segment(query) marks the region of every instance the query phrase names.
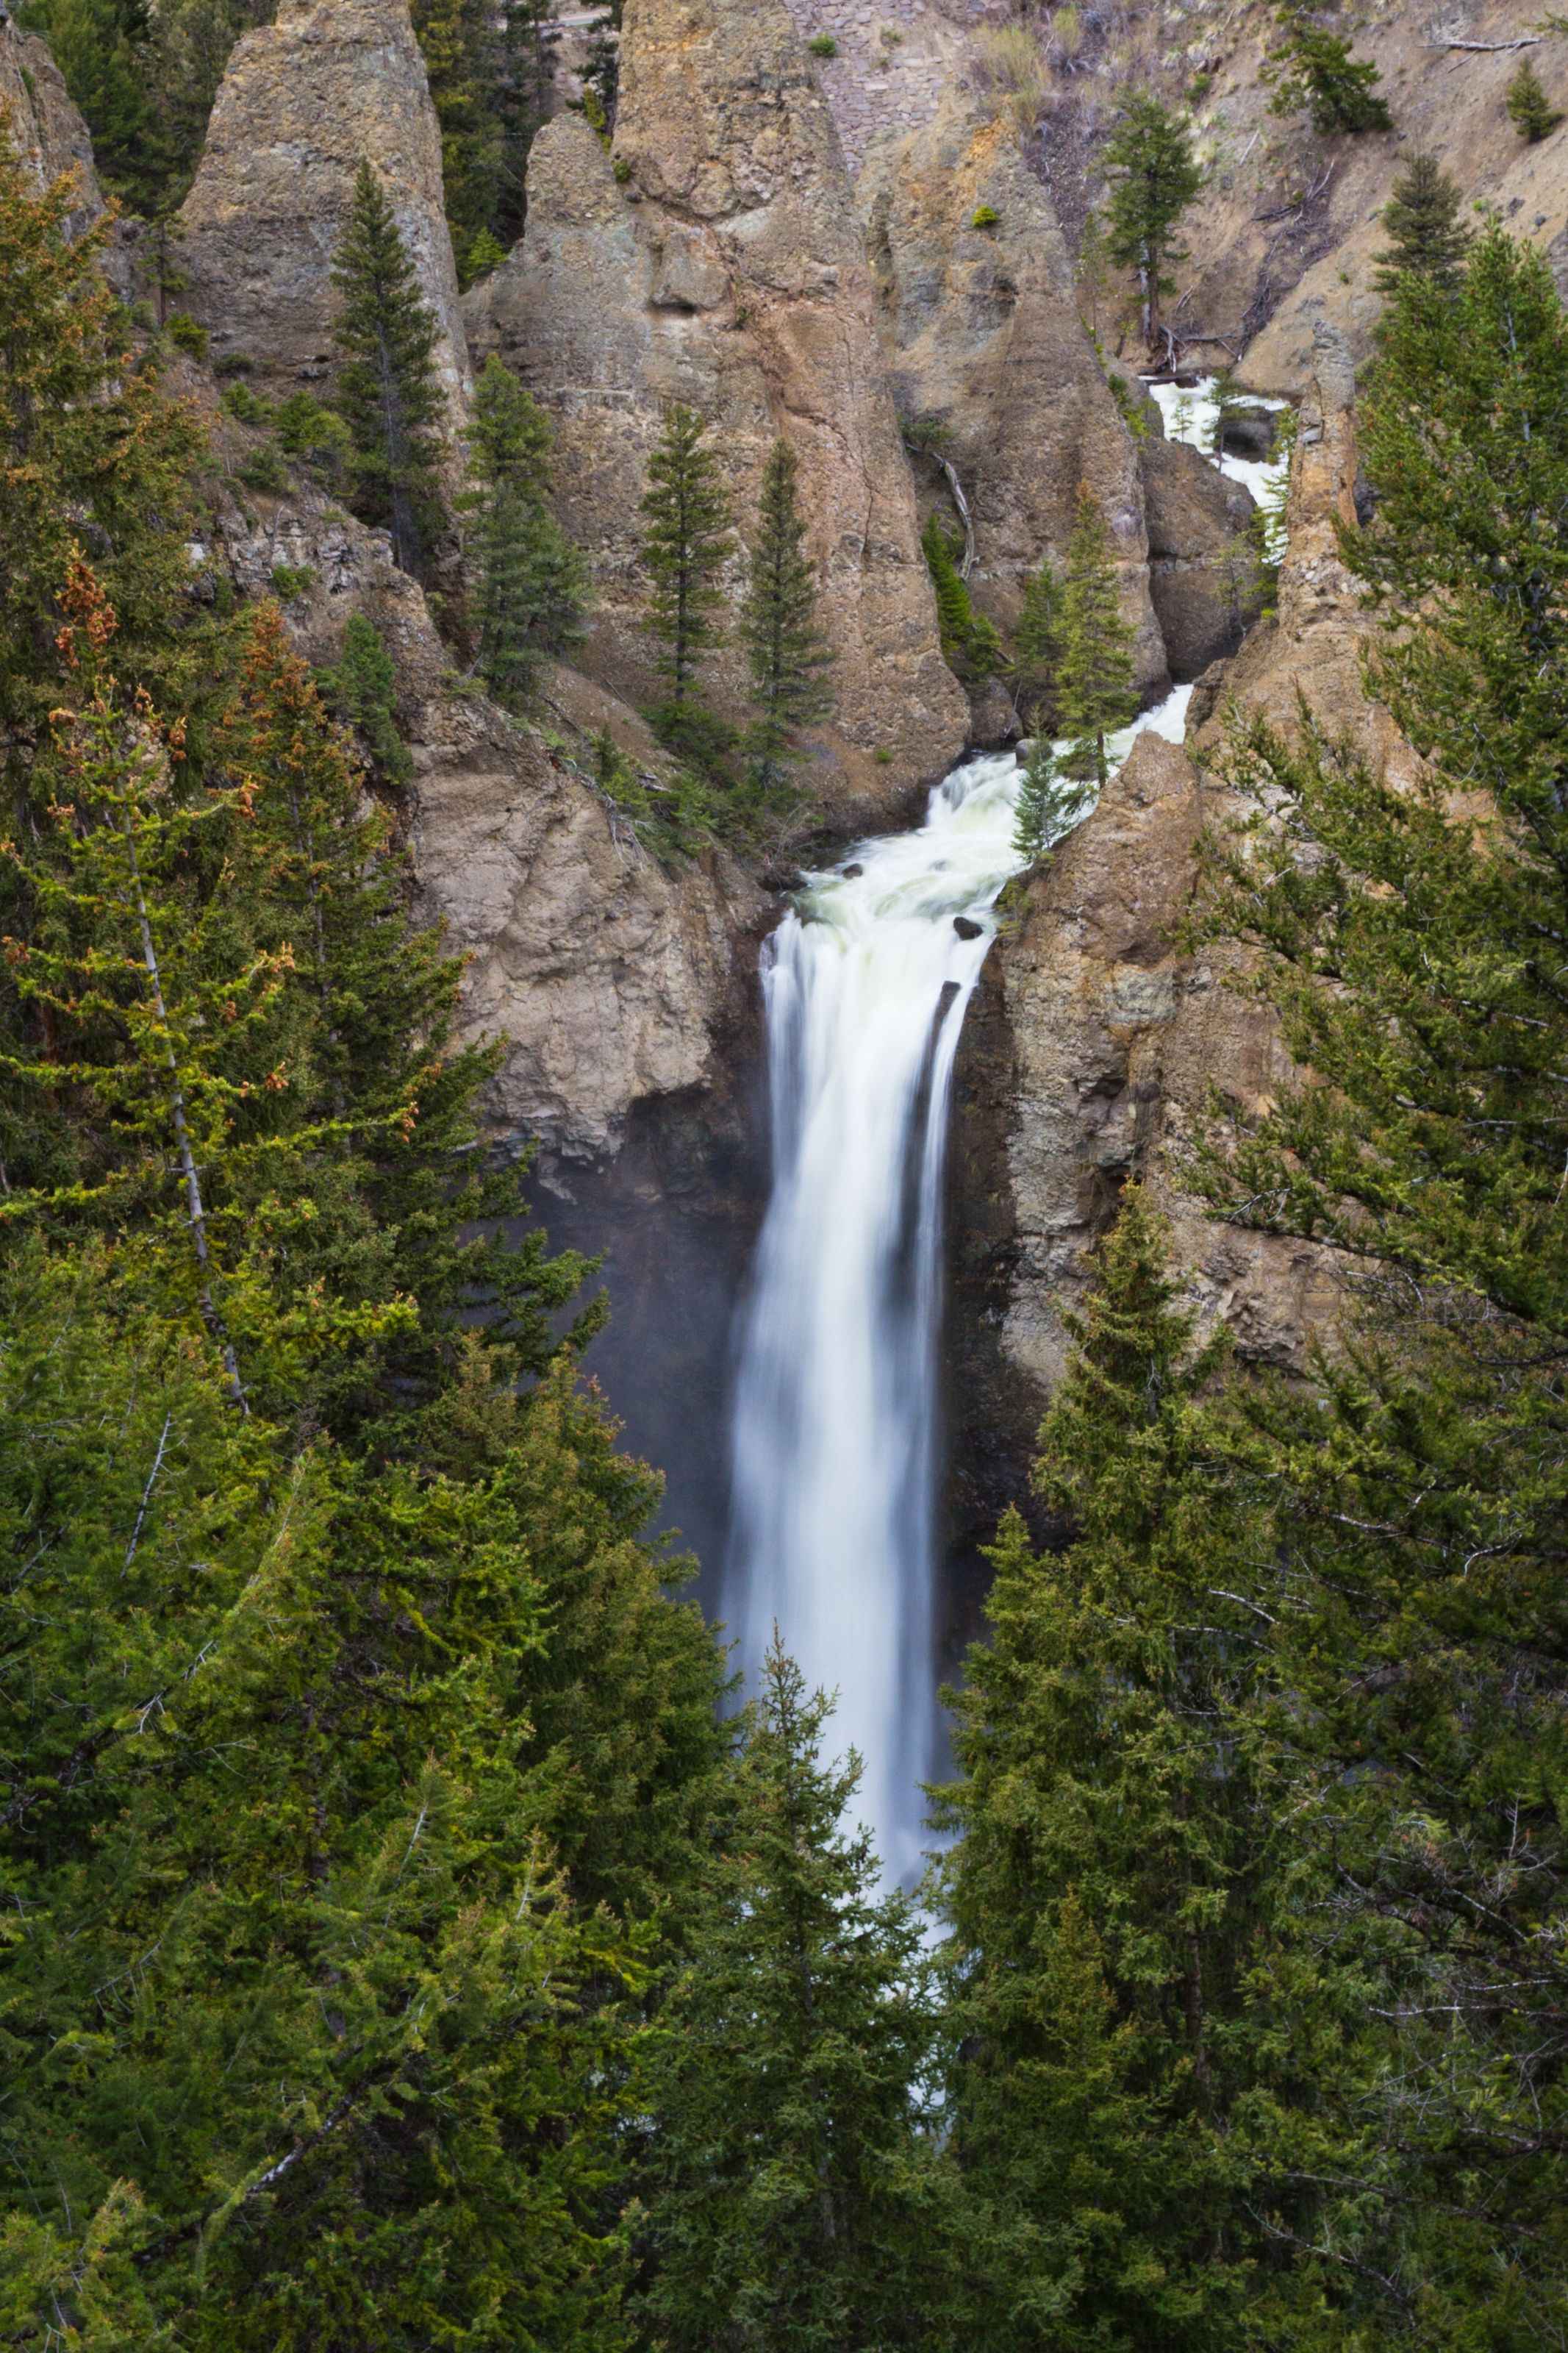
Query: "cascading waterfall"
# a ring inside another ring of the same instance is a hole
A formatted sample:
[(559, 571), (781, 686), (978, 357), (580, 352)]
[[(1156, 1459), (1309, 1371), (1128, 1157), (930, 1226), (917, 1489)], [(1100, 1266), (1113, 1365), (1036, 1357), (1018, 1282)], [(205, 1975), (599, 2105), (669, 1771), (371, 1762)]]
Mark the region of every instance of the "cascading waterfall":
[[(1017, 763), (1011, 754), (969, 761), (935, 790), (921, 829), (861, 844), (835, 871), (812, 874), (763, 954), (773, 1117), (773, 1187), (744, 1317), (733, 1430), (734, 1531), (725, 1610), (753, 1673), (775, 1625), (809, 1681), (837, 1692), (837, 1741), (859, 1751), (866, 1770), (855, 1810), (871, 1824), (888, 1878), (908, 1883), (921, 1865), (923, 1805), (919, 1785), (934, 1766), (937, 1729), (932, 1634), (942, 1171), (952, 1075), (962, 1022), (995, 929), (995, 901), (1019, 863), (1013, 846)], [(1180, 739), (1188, 688), (1138, 723)], [(1110, 746), (1123, 757), (1134, 729)]]

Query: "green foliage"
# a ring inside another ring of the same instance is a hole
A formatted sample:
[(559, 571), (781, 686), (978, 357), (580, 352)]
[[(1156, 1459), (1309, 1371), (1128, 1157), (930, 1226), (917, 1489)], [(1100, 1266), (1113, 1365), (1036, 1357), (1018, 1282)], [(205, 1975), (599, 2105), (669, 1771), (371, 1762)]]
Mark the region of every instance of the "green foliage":
[(1430, 154), (1417, 153), (1396, 179), (1380, 218), (1390, 244), (1375, 257), (1374, 287), (1384, 294), (1394, 291), (1401, 276), (1415, 275), (1450, 292), (1458, 286), (1472, 238), (1459, 219), (1462, 199), (1459, 188)]
[(1546, 137), (1563, 119), (1562, 111), (1552, 107), (1531, 59), (1522, 57), (1505, 93), (1505, 109), (1523, 141), (1534, 144)]
[(837, 1825), (858, 1781), (858, 1764), (830, 1768), (820, 1757), (828, 1702), (806, 1694), (798, 1671), (774, 1643), (735, 1778), (731, 1836), (705, 1883), (692, 1962), (672, 1988), (649, 2043), (646, 2092), (655, 2116), (647, 2172), (648, 2286), (641, 2301), (656, 2342), (681, 2353), (741, 2342), (766, 2353), (830, 2353), (846, 2344), (934, 2348), (951, 2343), (945, 2305), (954, 2251), (954, 2189), (937, 2157), (921, 2102), (936, 2027), (920, 1956), (921, 1929), (907, 1898), (875, 1896), (876, 1863), (864, 1833), (847, 1837)]
[(618, 100), (619, 64), (619, 41), (625, 0), (603, 0), (597, 15), (590, 20), (584, 82), (584, 110), (591, 122), (606, 137), (613, 131)]
[(739, 631), (747, 652), (757, 716), (745, 738), (757, 782), (764, 792), (775, 792), (786, 782), (795, 732), (823, 719), (832, 707), (832, 691), (825, 674), (835, 657), (818, 625), (816, 573), (805, 551), (805, 526), (798, 507), (797, 462), (790, 445), (781, 438), (773, 444), (764, 469), (756, 536), (750, 554), (748, 584)]
[(1177, 223), (1202, 187), (1204, 174), (1194, 155), (1189, 125), (1149, 93), (1135, 91), (1123, 97), (1102, 153), (1112, 182), (1104, 218), (1104, 250), (1112, 263), (1137, 272), (1141, 290), (1144, 340), (1152, 351), (1159, 347), (1160, 298), (1174, 289), (1169, 269), (1184, 253), (1173, 241)]
[(1237, 2033), (1255, 1939), (1258, 1870), (1273, 1844), (1252, 1754), (1235, 1728), (1259, 1672), (1258, 1619), (1246, 1603), (1258, 1554), (1249, 1525), (1212, 1474), (1215, 1438), (1206, 1398), (1223, 1349), (1201, 1349), (1165, 1266), (1166, 1229), (1134, 1187), (1102, 1250), (1097, 1287), (1083, 1315), (1068, 1319), (1075, 1351), (1043, 1425), (1036, 1485), (1072, 1534), (1060, 1555), (1036, 1556), (1019, 1514), (1009, 1513), (994, 1555), (990, 1644), (973, 1647), (953, 1706), (959, 1780), (940, 1794), (939, 1822), (960, 1835), (942, 1870), (954, 2151), (988, 2223), (989, 2295), (979, 2341), (1005, 2348), (1148, 2345), (1219, 2352), (1235, 2343), (1259, 2231), (1249, 2215), (1246, 2163), (1226, 2147), (1226, 2117), (1256, 2081), (1268, 2044)]
[(348, 477), (353, 457), (353, 440), (345, 420), (303, 388), (286, 396), (270, 414), (281, 451), (321, 484), (335, 489)]
[(1108, 375), (1106, 381), (1116, 405), (1134, 440), (1141, 443), (1147, 438), (1149, 428), (1142, 391), (1135, 392), (1124, 375), (1113, 371)]
[(549, 511), (551, 428), (543, 413), (499, 357), (490, 356), (477, 385), (470, 423), (469, 492), (462, 504), (472, 519), (471, 538), (475, 566), (474, 608), (479, 629), (479, 670), (492, 695), (508, 709), (523, 705), (541, 660), (580, 643), (590, 587), (584, 561)]
[(72, 202), (68, 181), (41, 195), (0, 134), (0, 280), (6, 290), (0, 347), (0, 750), (15, 790), (22, 791), (50, 710), (69, 699), (58, 601), (75, 557), (88, 545), (115, 617), (115, 659), (121, 680), (181, 704), (193, 723), (199, 718), (216, 663), (209, 632), (190, 596), (189, 543), (197, 535), (191, 477), (204, 445), (195, 417), (162, 397), (155, 360), (140, 357), (129, 341), (127, 322), (100, 271), (109, 227), (102, 223), (73, 242), (66, 233)]
[(1058, 724), (1056, 682), (1062, 652), (1062, 582), (1048, 557), (1044, 557), (1026, 583), (1018, 619), (1013, 630), (1013, 673), (1019, 702), (1032, 716), (1040, 733), (1049, 737)]
[(959, 674), (972, 683), (980, 684), (1004, 668), (1004, 657), (998, 634), (987, 617), (975, 611), (956, 560), (957, 549), (939, 513), (933, 511), (922, 530), (921, 542), (935, 596), (939, 631), (943, 655)]
[(725, 601), (717, 578), (733, 551), (730, 506), (713, 451), (706, 443), (707, 420), (687, 405), (676, 401), (667, 412), (660, 439), (649, 460), (647, 491), (640, 506), (645, 522), (641, 558), (651, 586), (647, 628), (659, 647), (658, 667), (670, 684), (670, 702), (678, 714), (697, 698), (697, 676), (701, 656), (721, 641), (721, 628), (714, 617)]
[(1210, 427), (1208, 440), (1209, 454), (1218, 462), (1225, 451), (1225, 438), (1228, 426), (1251, 405), (1235, 372), (1226, 367), (1214, 379), (1209, 395), (1215, 412)]
[(1388, 132), (1393, 126), (1387, 102), (1373, 92), (1382, 75), (1372, 62), (1352, 58), (1352, 43), (1310, 22), (1293, 0), (1285, 0), (1276, 12), (1285, 37), (1268, 56), (1262, 77), (1275, 86), (1269, 111), (1279, 117), (1309, 111), (1314, 129), (1325, 135)]
[(178, 311), (170, 314), (164, 330), (174, 346), (199, 360), (205, 360), (208, 355), (209, 337), (206, 330), (186, 313)]
[(1057, 841), (1087, 815), (1094, 798), (1091, 787), (1058, 774), (1054, 746), (1043, 732), (1031, 740), (1021, 771), (1016, 804), (1014, 847), (1016, 857), (1034, 865), (1046, 857)]
[(274, 406), (258, 394), (240, 377), (226, 385), (221, 397), (221, 406), (226, 413), (244, 425), (258, 427), (270, 425), (275, 414)]
[(396, 727), (397, 679), (394, 660), (374, 624), (363, 614), (353, 614), (346, 623), (342, 658), (337, 668), (322, 675), (321, 688), (335, 713), (354, 730), (378, 776), (395, 791), (405, 791), (413, 780), (412, 762)]
[(988, 205), (982, 205), (973, 215), (971, 225), (974, 229), (984, 229), (994, 226), (1000, 221), (1001, 216), (994, 208)]
[(349, 222), (332, 269), (340, 304), (335, 337), (341, 357), (336, 396), (353, 446), (353, 506), (363, 520), (390, 530), (395, 562), (418, 577), (429, 574), (445, 522), (439, 490), (445, 406), (433, 359), (438, 326), (420, 287), (416, 266), (375, 172), (367, 161), (359, 169)]
[(1068, 544), (1061, 590), (1060, 653), (1056, 689), (1062, 733), (1071, 740), (1060, 764), (1063, 775), (1102, 789), (1110, 775), (1105, 737), (1136, 716), (1137, 696), (1132, 684), (1134, 630), (1121, 618), (1119, 586), (1104, 517), (1093, 494), (1081, 488), (1073, 533)]
[(313, 588), (319, 576), (313, 565), (298, 566), (280, 565), (273, 567), (271, 582), (275, 595), (285, 604), (306, 595)]
[(808, 51), (813, 55), (824, 58), (831, 58), (837, 57), (837, 49), (836, 37), (826, 34), (814, 36), (807, 43)]
[(289, 471), (277, 441), (268, 435), (246, 455), (238, 470), (238, 479), (245, 487), (259, 493), (279, 497), (287, 494), (292, 486)]

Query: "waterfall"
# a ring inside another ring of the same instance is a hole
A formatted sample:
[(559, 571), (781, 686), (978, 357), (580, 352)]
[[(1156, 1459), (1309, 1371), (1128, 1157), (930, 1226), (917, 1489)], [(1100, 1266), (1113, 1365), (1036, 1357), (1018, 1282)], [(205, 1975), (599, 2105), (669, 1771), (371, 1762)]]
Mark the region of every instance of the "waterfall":
[[(732, 1434), (734, 1523), (725, 1603), (752, 1672), (776, 1625), (809, 1681), (838, 1692), (836, 1738), (865, 1763), (857, 1812), (871, 1823), (887, 1877), (908, 1883), (920, 1869), (923, 1805), (920, 1786), (934, 1764), (937, 1733), (933, 1632), (943, 1161), (952, 1078), (962, 1022), (995, 930), (997, 896), (1019, 864), (1012, 842), (1018, 764), (1011, 754), (971, 760), (935, 789), (920, 829), (859, 844), (837, 870), (811, 874), (762, 956), (772, 1106), (773, 1188), (743, 1319)], [(1140, 722), (1180, 739), (1187, 689)], [(1131, 729), (1111, 747), (1124, 757)]]

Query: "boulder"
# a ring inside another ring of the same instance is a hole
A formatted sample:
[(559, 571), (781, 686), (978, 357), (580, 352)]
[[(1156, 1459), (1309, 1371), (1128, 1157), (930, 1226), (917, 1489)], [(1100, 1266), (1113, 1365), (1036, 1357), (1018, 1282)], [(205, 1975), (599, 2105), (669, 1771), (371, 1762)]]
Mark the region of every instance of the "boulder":
[[(627, 0), (622, 40), (621, 99), (613, 158), (579, 115), (557, 117), (536, 139), (530, 164), (527, 234), (510, 259), (468, 295), (465, 307), (474, 362), (498, 351), (553, 415), (560, 517), (592, 563), (598, 598), (584, 666), (630, 703), (649, 704), (661, 691), (644, 630), (638, 506), (665, 406), (684, 399), (709, 418), (743, 543), (753, 524), (762, 465), (780, 433), (796, 451), (809, 550), (822, 578), (822, 619), (837, 650), (835, 721), (816, 737), (811, 797), (842, 821), (866, 823), (904, 807), (914, 786), (945, 773), (966, 740), (966, 698), (942, 658), (913, 484), (875, 331), (871, 287), (837, 136), (784, 0)], [(736, 717), (744, 711), (744, 665), (734, 643), (707, 667), (715, 703)], [(724, 583), (732, 605), (744, 584), (740, 553)]]
[(275, 23), (246, 34), (235, 47), (216, 103), (197, 177), (179, 216), (186, 307), (211, 334), (215, 355), (242, 354), (251, 362), (255, 382), (279, 392), (325, 377), (332, 364), (336, 298), (331, 273), (362, 161), (374, 165), (408, 245), (438, 326), (436, 362), (456, 430), (464, 417), (468, 369), (454, 262), (444, 213), (440, 134), (406, 0), (281, 0)]
[[(1110, 524), (1126, 616), (1137, 629), (1137, 683), (1148, 698), (1164, 691), (1170, 679), (1152, 594), (1135, 440), (1104, 376), (1078, 311), (1070, 258), (1047, 191), (1026, 164), (1009, 126), (990, 117), (961, 83), (927, 126), (873, 145), (857, 188), (877, 290), (879, 325), (900, 412), (939, 427), (972, 510), (976, 551), (971, 592), (1004, 628), (1016, 616), (1027, 575), (1043, 558), (1063, 559), (1081, 484), (1091, 490)], [(936, 470), (926, 461), (932, 499), (945, 496)]]
[(1174, 681), (1194, 681), (1212, 662), (1235, 653), (1259, 607), (1255, 554), (1246, 536), (1256, 505), (1246, 485), (1227, 479), (1195, 448), (1150, 434), (1140, 449), (1150, 557), (1151, 592)]

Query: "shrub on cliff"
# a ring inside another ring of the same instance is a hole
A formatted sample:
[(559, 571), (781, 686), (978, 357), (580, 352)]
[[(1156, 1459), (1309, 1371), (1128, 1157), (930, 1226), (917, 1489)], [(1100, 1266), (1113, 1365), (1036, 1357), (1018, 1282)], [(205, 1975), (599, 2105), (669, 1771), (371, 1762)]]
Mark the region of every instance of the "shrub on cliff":
[(1381, 73), (1371, 61), (1353, 58), (1352, 42), (1313, 23), (1294, 0), (1289, 0), (1276, 12), (1285, 37), (1267, 57), (1262, 78), (1276, 84), (1269, 111), (1279, 117), (1308, 111), (1314, 128), (1322, 134), (1378, 132), (1392, 130), (1393, 121), (1386, 101), (1374, 93)]

